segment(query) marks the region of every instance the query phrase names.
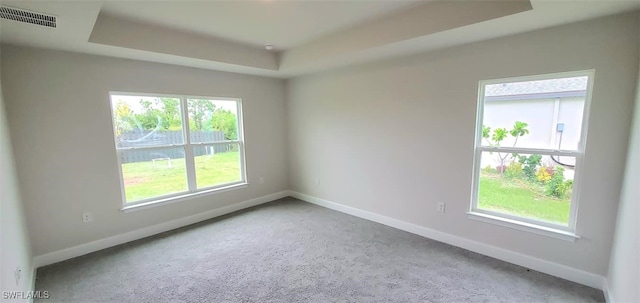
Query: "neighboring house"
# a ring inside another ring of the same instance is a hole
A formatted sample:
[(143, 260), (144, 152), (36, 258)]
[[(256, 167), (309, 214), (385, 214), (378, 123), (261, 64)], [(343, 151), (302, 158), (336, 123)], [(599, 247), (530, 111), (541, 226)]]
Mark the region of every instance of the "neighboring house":
[[(514, 147), (565, 149), (575, 149), (579, 143), (581, 131), (588, 77), (576, 77), (559, 79), (498, 84), (488, 85), (485, 91), (485, 99), (484, 124), (492, 129), (499, 128), (511, 129), (516, 121), (521, 121), (528, 124), (529, 134), (519, 138)], [(495, 167), (500, 164), (495, 155), (485, 154), (482, 159), (482, 167), (490, 166)], [(575, 158), (564, 157), (560, 159), (556, 158), (560, 163), (575, 165)], [(501, 143), (502, 146), (514, 146), (514, 138), (510, 136)], [(554, 164), (550, 157), (543, 157), (542, 164), (550, 166)], [(566, 178), (572, 178), (573, 174), (572, 169), (566, 169)]]

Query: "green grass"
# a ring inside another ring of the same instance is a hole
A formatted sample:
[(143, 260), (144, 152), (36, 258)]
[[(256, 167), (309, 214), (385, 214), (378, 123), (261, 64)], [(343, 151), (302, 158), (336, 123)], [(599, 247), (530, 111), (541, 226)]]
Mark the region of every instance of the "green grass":
[(541, 186), (521, 180), (505, 178), (498, 174), (488, 173), (482, 172), (480, 177), (478, 203), (479, 208), (491, 210), (529, 218), (563, 224), (568, 224), (570, 205), (570, 199), (556, 199), (544, 195), (544, 190)]
[[(151, 161), (145, 162), (127, 163), (122, 165), (125, 187), (125, 193), (127, 202), (132, 202), (140, 200), (174, 193), (187, 191), (187, 184), (185, 163), (185, 159), (171, 159), (171, 167), (169, 167), (167, 161), (157, 161), (155, 169)], [(226, 152), (217, 154), (210, 156), (201, 156), (195, 157), (196, 176), (196, 180), (198, 188), (202, 188), (241, 180), (238, 152)]]

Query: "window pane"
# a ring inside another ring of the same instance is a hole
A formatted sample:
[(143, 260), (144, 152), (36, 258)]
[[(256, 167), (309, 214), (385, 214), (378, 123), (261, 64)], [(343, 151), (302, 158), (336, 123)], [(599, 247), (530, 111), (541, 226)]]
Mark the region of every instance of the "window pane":
[(241, 181), (242, 179), (240, 161), (239, 144), (235, 143), (231, 144), (220, 144), (194, 147), (196, 178), (197, 187), (202, 188)]
[(180, 98), (174, 98), (116, 95), (111, 95), (112, 106), (116, 141), (116, 148), (155, 146), (165, 146), (175, 144), (184, 144), (182, 126), (182, 117), (180, 108)]
[(478, 208), (542, 221), (546, 221), (562, 225), (568, 225), (571, 201), (574, 173), (575, 157), (565, 157), (525, 154), (515, 155), (510, 153), (482, 152), (481, 167), (479, 181)]
[(185, 165), (185, 157), (184, 148), (175, 148), (150, 149), (119, 152), (121, 163), (125, 190), (126, 202), (131, 202), (181, 192), (187, 191), (187, 179)]
[(192, 143), (215, 142), (230, 140), (238, 140), (237, 105), (237, 101), (205, 99), (187, 99), (189, 116), (190, 138)]
[(485, 86), (482, 145), (487, 146), (573, 150), (578, 150), (582, 127), (583, 111), (585, 102), (588, 76), (493, 84)]

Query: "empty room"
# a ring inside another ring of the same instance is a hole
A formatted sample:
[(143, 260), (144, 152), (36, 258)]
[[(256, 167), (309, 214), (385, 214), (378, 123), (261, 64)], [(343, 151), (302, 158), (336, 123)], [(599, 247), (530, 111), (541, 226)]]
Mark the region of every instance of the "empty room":
[(2, 302), (581, 302), (640, 303), (640, 3), (636, 0), (406, 0), (203, 0), (126, 1), (0, 0), (0, 289)]

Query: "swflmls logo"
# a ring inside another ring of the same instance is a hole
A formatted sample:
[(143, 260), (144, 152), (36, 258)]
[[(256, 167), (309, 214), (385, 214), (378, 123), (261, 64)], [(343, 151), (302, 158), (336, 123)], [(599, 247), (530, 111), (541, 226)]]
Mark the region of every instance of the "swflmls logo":
[(6, 300), (13, 299), (49, 299), (50, 297), (49, 291), (2, 291), (2, 298)]

